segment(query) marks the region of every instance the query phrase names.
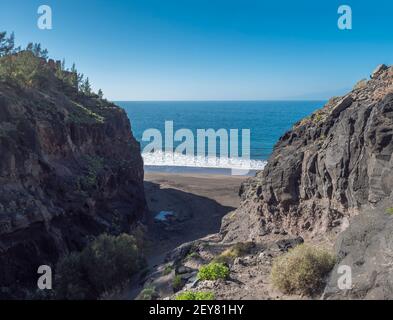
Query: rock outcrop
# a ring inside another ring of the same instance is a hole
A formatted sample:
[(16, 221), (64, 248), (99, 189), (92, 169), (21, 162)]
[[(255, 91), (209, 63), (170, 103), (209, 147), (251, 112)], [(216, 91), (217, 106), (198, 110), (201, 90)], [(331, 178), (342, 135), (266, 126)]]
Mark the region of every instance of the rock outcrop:
[(331, 99), (325, 106), (309, 117), (295, 124), (293, 128), (282, 136), (277, 144), (265, 170), (243, 184), (240, 190), (242, 201), (240, 208), (224, 218), (221, 230), (221, 236), (224, 242), (253, 240), (257, 242), (267, 238), (294, 235), (300, 235), (309, 241), (322, 242), (335, 247), (337, 262), (329, 277), (322, 299), (393, 299), (392, 267), (393, 255), (392, 227), (393, 199), (393, 67), (379, 65), (368, 80), (362, 80), (345, 96)]
[(115, 233), (128, 232), (143, 218), (146, 211), (143, 184), (143, 166), (139, 144), (132, 135), (129, 121), (124, 110), (96, 96), (87, 96), (79, 93), (70, 86), (59, 80), (54, 73), (45, 82), (44, 88), (23, 88), (8, 82), (0, 82), (0, 296), (9, 296), (12, 290), (36, 285), (38, 265), (54, 265), (62, 254), (83, 248), (90, 237), (103, 232)]
[[(350, 226), (339, 237), (336, 243), (336, 253), (338, 261), (329, 278), (323, 297), (325, 299), (379, 299), (377, 300), (393, 299), (393, 215), (384, 208), (387, 204), (381, 204), (378, 208), (364, 210), (352, 220)], [(391, 200), (387, 202), (391, 205)]]
[(221, 233), (225, 241), (246, 240), (256, 240), (267, 234), (275, 233), (301, 235), (307, 238), (324, 238), (334, 240), (339, 233), (347, 228), (350, 220), (365, 207), (373, 207), (390, 196), (393, 188), (393, 67), (379, 66), (369, 81), (364, 81), (345, 96), (331, 99), (323, 108), (298, 123), (288, 132), (284, 134), (276, 145), (265, 170), (247, 181), (241, 188), (242, 204), (238, 210), (224, 219)]

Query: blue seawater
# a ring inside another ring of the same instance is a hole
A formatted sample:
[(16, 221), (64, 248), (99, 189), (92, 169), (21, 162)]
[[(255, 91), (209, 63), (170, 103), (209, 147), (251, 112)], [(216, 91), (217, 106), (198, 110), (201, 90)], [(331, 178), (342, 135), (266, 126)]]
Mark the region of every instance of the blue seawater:
[[(165, 121), (173, 121), (174, 131), (184, 128), (192, 130), (196, 141), (197, 129), (227, 129), (229, 134), (229, 129), (238, 129), (240, 138), (242, 129), (250, 129), (250, 154), (251, 162), (245, 162), (238, 159), (227, 161), (206, 162), (200, 157), (180, 154), (170, 155), (160, 152), (142, 153), (146, 167), (154, 170), (154, 167), (172, 169), (178, 167), (194, 168), (201, 167), (219, 168), (242, 167), (246, 169), (262, 169), (270, 155), (277, 140), (298, 121), (307, 116), (324, 105), (325, 101), (174, 101), (154, 102), (145, 101), (141, 102), (133, 101), (119, 101), (115, 103), (125, 109), (131, 121), (133, 134), (140, 143), (142, 151), (150, 141), (142, 141), (143, 132), (148, 129), (157, 129), (161, 132), (164, 144), (165, 128)], [(241, 154), (241, 143), (239, 139), (239, 157)], [(217, 144), (217, 156), (219, 157), (219, 144)], [(175, 149), (181, 142), (174, 142)], [(195, 140), (195, 149), (197, 144)]]

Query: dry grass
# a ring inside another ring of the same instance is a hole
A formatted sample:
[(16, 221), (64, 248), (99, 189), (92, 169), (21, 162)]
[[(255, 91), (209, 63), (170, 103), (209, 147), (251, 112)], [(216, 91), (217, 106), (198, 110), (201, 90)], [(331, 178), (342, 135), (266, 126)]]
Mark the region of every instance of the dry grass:
[(220, 263), (229, 264), (231, 263), (238, 257), (245, 255), (250, 252), (250, 248), (251, 249), (253, 244), (250, 242), (239, 242), (224, 251), (219, 255), (215, 258), (214, 257), (213, 262)]
[(279, 257), (274, 260), (271, 272), (271, 279), (274, 287), (285, 293), (297, 293), (310, 295), (320, 290), (328, 273), (333, 267), (335, 263), (335, 259), (333, 255), (326, 250), (304, 244), (302, 244), (289, 251), (289, 252)]

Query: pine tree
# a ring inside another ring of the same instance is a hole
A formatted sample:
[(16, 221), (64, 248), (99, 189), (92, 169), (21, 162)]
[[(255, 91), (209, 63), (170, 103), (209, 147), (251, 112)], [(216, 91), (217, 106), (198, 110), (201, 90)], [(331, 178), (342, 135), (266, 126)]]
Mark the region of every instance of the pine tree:
[(33, 52), (33, 45), (34, 47), (33, 43), (29, 42), (31, 43), (28, 43), (27, 47), (26, 45), (26, 51), (30, 51)]
[(47, 49), (43, 49), (41, 48), (41, 44), (37, 43), (28, 43), (28, 44), (26, 47), (26, 51), (28, 51), (32, 52), (35, 56), (40, 58), (47, 59), (48, 57), (48, 51)]
[(16, 52), (15, 47), (15, 37), (13, 31), (7, 39), (7, 34), (6, 32), (0, 32), (0, 57), (12, 54)]
[(14, 53), (14, 50), (13, 52), (15, 45), (15, 36), (13, 31), (7, 40), (7, 44), (6, 48), (5, 55), (8, 55)]
[(82, 86), (81, 91), (86, 95), (90, 96), (92, 92), (91, 86), (89, 80), (88, 76), (83, 83)]
[(79, 73), (77, 73), (76, 81), (77, 85), (77, 89), (82, 92), (83, 92), (84, 80), (83, 82), (84, 75)]
[(77, 71), (75, 63), (74, 62), (71, 68), (71, 72), (73, 73), (77, 73)]
[(99, 88), (97, 95), (98, 93), (99, 98), (102, 99), (103, 99), (103, 97), (104, 95), (102, 90), (100, 89)]
[(0, 57), (4, 55), (7, 38), (6, 37), (6, 32), (0, 32)]
[(71, 73), (71, 77), (70, 75), (69, 81), (70, 85), (78, 90), (79, 90), (78, 75), (78, 73), (74, 62), (73, 64), (70, 71)]

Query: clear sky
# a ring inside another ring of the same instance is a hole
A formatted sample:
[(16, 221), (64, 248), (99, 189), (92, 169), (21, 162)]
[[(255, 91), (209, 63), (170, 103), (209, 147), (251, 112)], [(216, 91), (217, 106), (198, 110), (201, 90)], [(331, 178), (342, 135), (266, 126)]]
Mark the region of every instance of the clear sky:
[[(74, 61), (79, 70), (89, 76), (95, 89), (101, 88), (110, 100), (212, 100), (303, 99), (326, 99), (333, 95), (341, 94), (352, 87), (359, 79), (367, 77), (379, 63), (393, 64), (393, 0), (362, 1), (358, 0), (327, 0), (323, 1), (299, 0), (126, 0), (0, 0), (0, 30), (15, 31), (17, 42), (23, 45), (30, 41), (42, 43), (49, 51), (51, 56), (60, 59), (65, 58), (69, 67)], [(51, 5), (53, 12), (53, 30), (38, 30), (37, 25), (37, 8), (43, 4)], [(353, 29), (344, 31), (337, 28), (337, 8), (343, 4), (351, 5), (353, 12)]]

